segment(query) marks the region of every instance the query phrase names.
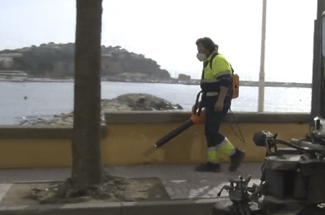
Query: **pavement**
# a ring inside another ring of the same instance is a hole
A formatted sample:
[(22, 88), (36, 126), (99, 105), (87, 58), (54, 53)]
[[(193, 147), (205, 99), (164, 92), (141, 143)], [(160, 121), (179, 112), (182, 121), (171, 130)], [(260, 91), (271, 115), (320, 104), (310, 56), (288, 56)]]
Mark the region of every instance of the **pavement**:
[[(232, 173), (228, 172), (228, 164), (222, 164), (222, 172), (218, 173), (201, 173), (194, 171), (195, 165), (151, 165), (113, 166), (105, 167), (105, 169), (109, 174), (129, 178), (141, 178), (156, 177), (160, 179), (169, 195), (172, 200), (197, 199), (204, 199), (217, 198), (217, 194), (224, 184), (226, 184), (231, 177), (236, 178), (240, 175), (245, 178), (251, 175), (252, 177), (251, 183), (259, 183), (261, 163), (243, 163), (238, 171)], [(0, 201), (13, 184), (19, 182), (32, 182), (55, 181), (62, 181), (71, 175), (71, 168), (65, 168), (63, 169), (0, 169)], [(227, 196), (226, 190), (222, 196)]]

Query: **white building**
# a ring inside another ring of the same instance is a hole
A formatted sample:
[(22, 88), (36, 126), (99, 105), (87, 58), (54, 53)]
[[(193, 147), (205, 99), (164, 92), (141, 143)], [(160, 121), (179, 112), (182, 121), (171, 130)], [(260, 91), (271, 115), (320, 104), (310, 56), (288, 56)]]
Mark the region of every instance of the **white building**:
[(23, 81), (28, 78), (26, 77), (28, 76), (26, 72), (14, 70), (0, 70), (0, 80), (3, 81)]

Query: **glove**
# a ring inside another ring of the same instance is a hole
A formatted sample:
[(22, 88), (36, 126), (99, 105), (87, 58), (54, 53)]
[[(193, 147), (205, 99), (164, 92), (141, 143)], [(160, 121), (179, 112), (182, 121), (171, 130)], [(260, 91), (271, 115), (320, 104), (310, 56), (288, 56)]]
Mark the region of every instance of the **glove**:
[(193, 105), (191, 110), (192, 114), (196, 114), (197, 109), (196, 105)]
[(192, 114), (196, 114), (197, 110), (201, 105), (201, 100), (200, 103), (199, 101), (197, 105), (194, 104), (192, 107)]

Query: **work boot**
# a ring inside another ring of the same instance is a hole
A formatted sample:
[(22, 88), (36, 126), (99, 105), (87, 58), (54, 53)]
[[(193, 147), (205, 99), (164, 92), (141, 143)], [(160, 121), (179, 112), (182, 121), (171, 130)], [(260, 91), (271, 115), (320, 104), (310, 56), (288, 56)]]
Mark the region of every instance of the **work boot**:
[(242, 151), (236, 148), (236, 152), (231, 156), (230, 157), (230, 162), (229, 169), (227, 169), (231, 172), (236, 171), (240, 166), (242, 161), (245, 156), (245, 153)]
[(216, 163), (206, 162), (208, 163), (202, 164), (200, 165), (195, 168), (196, 171), (201, 172), (220, 172), (220, 164)]

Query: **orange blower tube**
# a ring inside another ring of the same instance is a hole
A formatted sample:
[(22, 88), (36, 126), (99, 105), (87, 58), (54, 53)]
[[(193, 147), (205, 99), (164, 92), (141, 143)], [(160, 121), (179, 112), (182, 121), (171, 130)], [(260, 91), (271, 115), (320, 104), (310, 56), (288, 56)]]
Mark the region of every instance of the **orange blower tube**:
[(205, 120), (205, 110), (203, 109), (198, 113), (197, 114), (195, 110), (194, 112), (195, 106), (193, 106), (192, 111), (191, 117), (181, 125), (170, 132), (166, 135), (160, 139), (155, 143), (155, 147), (158, 148), (162, 146), (186, 130), (190, 127), (195, 124), (203, 123)]

